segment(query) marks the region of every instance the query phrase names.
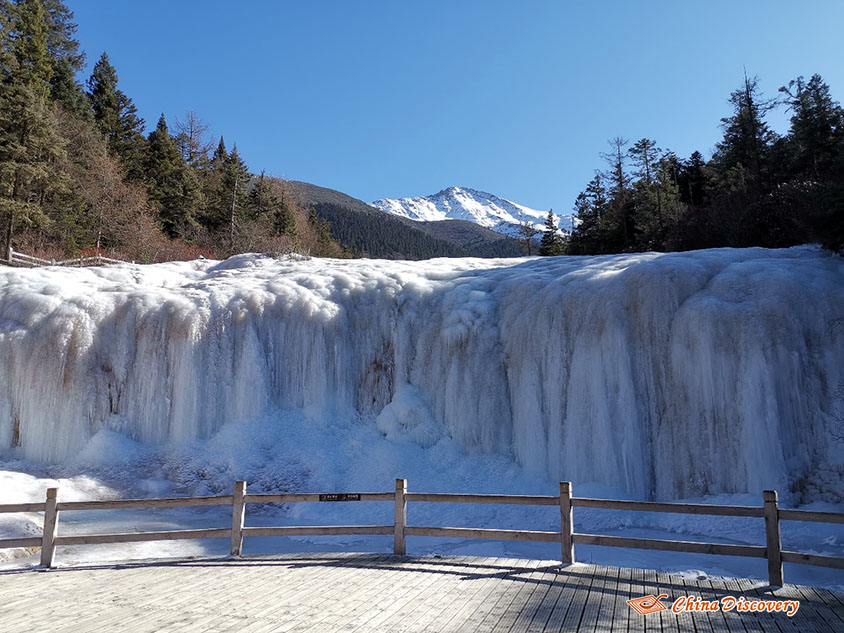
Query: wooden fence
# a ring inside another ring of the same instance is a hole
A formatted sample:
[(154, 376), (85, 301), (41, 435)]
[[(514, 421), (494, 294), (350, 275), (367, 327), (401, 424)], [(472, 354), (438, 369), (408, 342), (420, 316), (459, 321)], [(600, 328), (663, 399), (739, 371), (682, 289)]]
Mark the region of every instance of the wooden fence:
[[(633, 501), (573, 497), (571, 482), (560, 482), (560, 496), (430, 493), (407, 492), (407, 479), (397, 479), (395, 491), (383, 493), (338, 493), (246, 494), (246, 482), (235, 482), (233, 495), (201, 497), (60, 502), (57, 488), (48, 489), (45, 502), (0, 505), (0, 513), (27, 512), (44, 512), (43, 536), (0, 540), (0, 548), (41, 547), (41, 566), (53, 567), (56, 546), (187, 539), (226, 538), (231, 540), (231, 556), (241, 556), (244, 537), (318, 535), (394, 535), (394, 554), (405, 555), (407, 536), (449, 537), (560, 543), (562, 563), (575, 563), (575, 545), (580, 544), (697, 553), (767, 558), (769, 581), (772, 586), (783, 586), (783, 562), (795, 563), (844, 569), (844, 558), (781, 550), (780, 521), (806, 521), (844, 524), (844, 514), (778, 508), (776, 491), (764, 491), (762, 506), (736, 506)], [(766, 546), (755, 546), (609, 536), (574, 532), (573, 512), (576, 507), (647, 512), (662, 512), (701, 515), (752, 517), (764, 519)], [(232, 506), (232, 528), (196, 529), (148, 532), (62, 536), (58, 534), (60, 511), (217, 506)], [(559, 507), (561, 531), (539, 531), (417, 526), (407, 525), (407, 506), (408, 502), (499, 504)], [(392, 525), (305, 526), (283, 527), (250, 527), (245, 525), (246, 505), (254, 503), (349, 502), (392, 502), (395, 507), (395, 519)]]
[(14, 266), (23, 267), (57, 266), (72, 267), (99, 266), (109, 264), (113, 264), (128, 263), (121, 260), (111, 258), (101, 255), (97, 255), (89, 257), (81, 257), (65, 260), (50, 260), (36, 257), (17, 252), (12, 250), (8, 260), (2, 260), (6, 263)]

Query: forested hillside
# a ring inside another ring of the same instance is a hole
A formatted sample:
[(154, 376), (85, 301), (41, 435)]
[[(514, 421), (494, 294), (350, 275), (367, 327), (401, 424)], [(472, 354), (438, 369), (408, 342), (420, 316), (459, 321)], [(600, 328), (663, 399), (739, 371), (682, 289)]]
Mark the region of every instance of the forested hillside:
[(332, 234), (346, 248), (356, 255), (392, 259), (421, 259), (435, 257), (454, 257), (465, 256), (488, 257), (511, 257), (523, 255), (525, 251), (516, 241), (470, 222), (454, 220), (448, 221), (422, 222), (387, 214), (360, 200), (337, 191), (302, 182), (289, 182), (288, 187), (295, 193), (301, 205), (312, 209), (317, 216), (329, 224)]
[(0, 220), (4, 255), (12, 248), (34, 254), (59, 257), (95, 250), (122, 258), (145, 261), (192, 258), (201, 254), (220, 257), (242, 251), (305, 252), (317, 255), (341, 255), (343, 249), (330, 237), (326, 223), (295, 203), (283, 182), (250, 170), (234, 143), (209, 138), (210, 125), (193, 112), (168, 120), (163, 113), (149, 134), (131, 98), (120, 89), (118, 73), (105, 52), (101, 54), (84, 86), (76, 78), (85, 65), (85, 56), (76, 37), (72, 11), (60, 0), (0, 0)]

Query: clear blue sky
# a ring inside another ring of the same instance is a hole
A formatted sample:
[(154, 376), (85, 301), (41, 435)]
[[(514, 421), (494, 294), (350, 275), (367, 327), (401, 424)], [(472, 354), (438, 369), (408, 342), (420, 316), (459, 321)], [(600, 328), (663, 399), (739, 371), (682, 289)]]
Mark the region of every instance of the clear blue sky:
[[(649, 138), (685, 157), (697, 148), (708, 157), (720, 136), (719, 119), (729, 113), (727, 97), (742, 81), (743, 67), (756, 76), (768, 96), (797, 75), (822, 74), (838, 100), (844, 100), (844, 1), (705, 0), (571, 2), (567, 1), (282, 1), (144, 0), (140, 2), (67, 0), (79, 24), (79, 37), (88, 55), (88, 72), (104, 49), (118, 71), (121, 88), (133, 99), (150, 128), (163, 111), (169, 122), (193, 109), (230, 145), (235, 142), (252, 170), (338, 189), (365, 200), (430, 194), (453, 184), (483, 189), (535, 208), (567, 212), (596, 167), (610, 137)], [(770, 119), (777, 132), (787, 129), (784, 114)]]

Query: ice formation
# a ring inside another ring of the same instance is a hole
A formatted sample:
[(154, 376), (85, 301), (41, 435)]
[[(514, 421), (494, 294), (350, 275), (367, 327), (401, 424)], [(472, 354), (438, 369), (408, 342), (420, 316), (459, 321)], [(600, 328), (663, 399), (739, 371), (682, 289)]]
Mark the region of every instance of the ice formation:
[(0, 451), (43, 462), (58, 462), (76, 455), (99, 430), (108, 429), (149, 445), (211, 436), (227, 422), (252, 419), (274, 408), (301, 410), (314, 425), (339, 424), (351, 419), (376, 426), (390, 440), (432, 446), (440, 433), (469, 451), (511, 455), (530, 472), (549, 478), (604, 484), (641, 498), (682, 498), (718, 493), (757, 493), (765, 487), (801, 493), (802, 497), (841, 501), (844, 484), (844, 260), (810, 248), (784, 250), (724, 249), (684, 253), (498, 260), (444, 259), (416, 262), (282, 258), (247, 255), (226, 260), (85, 269), (0, 270)]

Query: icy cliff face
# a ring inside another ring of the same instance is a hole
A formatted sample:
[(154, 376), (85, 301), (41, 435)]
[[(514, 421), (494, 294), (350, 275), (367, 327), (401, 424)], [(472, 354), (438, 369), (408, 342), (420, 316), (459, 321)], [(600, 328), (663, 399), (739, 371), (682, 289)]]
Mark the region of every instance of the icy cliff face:
[(226, 260), (88, 269), (0, 269), (0, 449), (40, 461), (60, 461), (76, 454), (97, 431), (106, 428), (150, 444), (210, 436), (226, 422), (248, 419), (275, 407), (304, 410), (313, 424), (373, 423), (390, 439), (432, 446), (438, 434), (450, 436), (470, 451), (504, 453), (547, 478), (606, 484), (640, 497), (689, 497), (718, 492), (758, 492), (764, 488), (799, 491), (806, 499), (842, 495), (844, 460), (844, 382), (844, 261), (810, 249), (725, 249), (689, 253), (505, 260), (443, 259), (424, 262), (305, 260), (242, 256)]

